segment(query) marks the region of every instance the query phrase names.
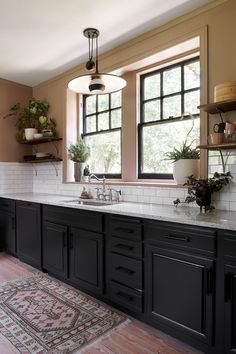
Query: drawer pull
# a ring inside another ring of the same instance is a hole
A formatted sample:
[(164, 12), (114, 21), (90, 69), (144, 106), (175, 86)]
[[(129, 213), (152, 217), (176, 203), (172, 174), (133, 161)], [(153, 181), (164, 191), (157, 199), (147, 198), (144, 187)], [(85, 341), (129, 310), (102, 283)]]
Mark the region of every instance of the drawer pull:
[(120, 227), (115, 228), (116, 231), (119, 231), (125, 233), (129, 233), (130, 234), (135, 232), (133, 231), (135, 230), (126, 228)]
[(119, 291), (115, 294), (118, 296), (124, 298), (124, 299), (130, 301), (131, 302), (135, 299), (133, 297), (121, 291)]
[(119, 266), (115, 268), (117, 271), (130, 275), (133, 275), (135, 272), (127, 268), (120, 266)]
[(70, 249), (73, 249), (74, 245), (73, 244), (73, 233), (70, 233), (70, 241), (69, 239), (70, 243), (69, 241), (70, 245)]
[(134, 248), (134, 247), (122, 244), (118, 244), (116, 245), (115, 246), (115, 247), (120, 249), (128, 251), (132, 251)]
[(173, 240), (178, 241), (184, 242), (188, 242), (190, 241), (189, 237), (180, 237), (169, 234), (170, 235), (165, 235), (164, 238)]

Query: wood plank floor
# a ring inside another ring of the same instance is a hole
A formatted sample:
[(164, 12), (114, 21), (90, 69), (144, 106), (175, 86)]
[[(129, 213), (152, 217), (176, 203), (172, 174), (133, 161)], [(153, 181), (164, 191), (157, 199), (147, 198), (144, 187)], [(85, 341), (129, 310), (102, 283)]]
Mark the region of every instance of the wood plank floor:
[[(200, 352), (195, 350), (190, 347), (151, 327), (132, 318), (130, 318), (130, 323), (117, 329), (110, 334), (103, 337), (100, 341), (96, 342), (83, 351), (83, 354), (200, 354)], [(35, 270), (31, 267), (10, 256), (0, 252), (0, 285), (6, 281), (14, 280), (29, 276), (34, 274)], [(0, 354), (12, 354), (16, 352), (13, 349), (11, 350), (5, 340), (0, 335)]]

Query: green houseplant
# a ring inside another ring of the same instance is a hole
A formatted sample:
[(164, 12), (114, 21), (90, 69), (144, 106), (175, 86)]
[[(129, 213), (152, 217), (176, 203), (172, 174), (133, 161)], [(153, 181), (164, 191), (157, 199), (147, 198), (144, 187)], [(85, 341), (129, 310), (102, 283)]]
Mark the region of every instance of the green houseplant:
[(74, 175), (75, 181), (81, 181), (84, 168), (84, 163), (86, 162), (90, 155), (90, 147), (86, 144), (82, 138), (80, 138), (76, 144), (71, 144), (68, 148), (68, 158), (74, 162)]
[(34, 98), (31, 98), (27, 106), (23, 108), (21, 107), (20, 103), (16, 103), (15, 105), (10, 108), (9, 113), (2, 118), (15, 117), (16, 119), (16, 125), (18, 129), (18, 132), (16, 136), (17, 141), (21, 141), (26, 139), (29, 140), (33, 139), (33, 134), (38, 131), (40, 132), (44, 129), (52, 129), (53, 135), (57, 134), (55, 130), (56, 124), (52, 119), (48, 117), (49, 104)]
[(191, 128), (187, 134), (185, 139), (183, 143), (181, 144), (179, 148), (175, 148), (171, 151), (166, 153), (166, 159), (173, 161), (173, 175), (174, 179), (177, 184), (183, 184), (186, 182), (187, 176), (192, 175), (198, 177), (199, 166), (200, 152), (194, 147), (192, 147), (193, 142), (188, 143), (188, 138), (193, 128), (193, 123)]

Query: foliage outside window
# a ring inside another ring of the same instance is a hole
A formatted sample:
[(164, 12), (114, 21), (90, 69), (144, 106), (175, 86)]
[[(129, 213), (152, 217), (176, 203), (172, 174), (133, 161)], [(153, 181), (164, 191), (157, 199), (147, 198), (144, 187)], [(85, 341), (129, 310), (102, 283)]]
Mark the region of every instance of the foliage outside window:
[(194, 120), (194, 127), (191, 133), (190, 139), (193, 143), (199, 139), (200, 133), (200, 124), (199, 111), (197, 107), (200, 103), (200, 65), (199, 58), (195, 58), (190, 60), (186, 60), (180, 63), (163, 68), (140, 76), (140, 110), (139, 137), (139, 167), (138, 165), (139, 178), (173, 178), (172, 173), (172, 163), (165, 159), (165, 154), (170, 151), (175, 147), (179, 147), (184, 140), (192, 124), (189, 112)]
[(87, 161), (91, 172), (101, 176), (105, 176), (111, 178), (121, 178), (121, 91), (119, 91), (114, 93), (102, 95), (83, 96), (83, 137), (85, 142), (89, 145), (91, 153), (89, 160)]

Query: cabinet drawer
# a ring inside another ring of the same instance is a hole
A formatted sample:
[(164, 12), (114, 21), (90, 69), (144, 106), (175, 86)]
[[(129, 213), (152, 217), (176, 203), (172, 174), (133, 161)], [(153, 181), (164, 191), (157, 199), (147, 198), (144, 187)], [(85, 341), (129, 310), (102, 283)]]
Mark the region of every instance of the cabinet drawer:
[(122, 218), (113, 216), (115, 217), (111, 217), (110, 222), (110, 232), (112, 236), (115, 236), (126, 239), (138, 241), (142, 240), (142, 226), (139, 220)]
[(113, 302), (122, 306), (128, 309), (128, 310), (141, 313), (142, 311), (142, 292), (137, 291), (126, 287), (115, 282), (111, 281), (109, 284), (110, 292), (110, 298)]
[(43, 219), (49, 221), (53, 222), (57, 222), (72, 225), (70, 226), (76, 227), (87, 230), (98, 232), (102, 232), (103, 226), (103, 215), (100, 213), (75, 209), (61, 207), (43, 206)]
[(13, 200), (5, 198), (0, 198), (0, 210), (5, 211), (11, 212), (15, 212), (15, 200)]
[(142, 258), (142, 243), (124, 239), (116, 237), (111, 237), (110, 242), (110, 247), (112, 252), (118, 253), (125, 256), (136, 258)]
[(138, 289), (142, 289), (142, 261), (137, 260), (133, 259), (127, 257), (114, 254), (111, 254), (110, 257), (111, 260), (110, 265), (110, 271), (111, 279), (126, 285), (132, 288)]
[(144, 231), (145, 229), (145, 241), (151, 242), (153, 244), (161, 244), (166, 246), (184, 250), (208, 255), (214, 256), (216, 251), (216, 232), (215, 230), (198, 227), (195, 227), (181, 224), (160, 222), (145, 222)]
[(236, 260), (236, 233), (230, 232), (225, 232), (224, 235), (224, 257), (229, 259)]

